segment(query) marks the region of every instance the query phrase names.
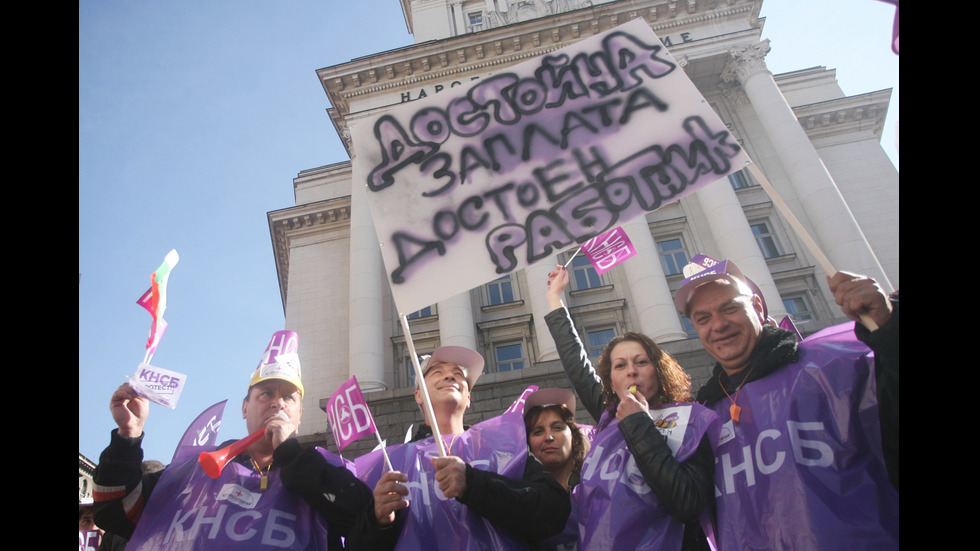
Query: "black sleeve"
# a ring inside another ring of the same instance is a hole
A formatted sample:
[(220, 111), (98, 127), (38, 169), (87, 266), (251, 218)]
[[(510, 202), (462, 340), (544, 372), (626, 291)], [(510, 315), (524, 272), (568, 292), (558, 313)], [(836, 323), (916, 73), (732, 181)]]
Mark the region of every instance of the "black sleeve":
[(281, 479), (285, 489), (303, 498), (305, 502), (328, 522), (331, 539), (335, 537), (347, 537), (353, 528), (357, 515), (361, 513), (369, 503), (373, 505), (373, 494), (371, 489), (346, 468), (333, 465), (313, 447), (304, 447), (294, 437), (281, 443), (274, 452), (274, 460), (279, 466)]
[(373, 492), (371, 500), (363, 510), (356, 516), (354, 525), (345, 542), (345, 549), (349, 551), (390, 551), (394, 548), (408, 509), (397, 510), (394, 524), (383, 526), (378, 524), (374, 509)]
[(106, 531), (126, 538), (130, 538), (162, 471), (143, 475), (141, 465), (143, 458), (141, 443), (145, 433), (137, 438), (129, 438), (118, 435), (118, 429), (112, 429), (109, 446), (103, 451), (93, 475), (94, 520), (97, 526)]
[(498, 527), (520, 535), (529, 541), (534, 542), (561, 533), (564, 529), (571, 510), (570, 495), (553, 476), (544, 469), (543, 464), (528, 456), (523, 479), (514, 479), (466, 465), (466, 491), (457, 500)]
[(618, 425), (645, 481), (671, 516), (685, 524), (696, 521), (706, 506), (713, 501), (714, 458), (708, 439), (703, 437), (694, 454), (682, 463), (675, 459), (664, 437), (656, 428), (650, 415), (643, 411), (627, 416)]
[(883, 453), (890, 480), (895, 488), (899, 491), (899, 299), (897, 290), (890, 298), (893, 310), (891, 319), (877, 330), (872, 332), (859, 323), (855, 323), (855, 335), (875, 352), (875, 373)]
[(566, 375), (574, 388), (579, 399), (597, 423), (600, 419), (605, 403), (602, 393), (602, 385), (601, 380), (589, 360), (587, 351), (575, 329), (567, 309), (561, 308), (545, 314), (545, 320), (553, 338)]

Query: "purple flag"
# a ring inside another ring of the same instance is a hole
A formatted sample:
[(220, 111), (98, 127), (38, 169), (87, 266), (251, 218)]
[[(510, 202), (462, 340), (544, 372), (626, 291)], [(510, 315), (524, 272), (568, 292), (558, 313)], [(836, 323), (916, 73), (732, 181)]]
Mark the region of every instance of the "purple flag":
[(190, 424), (176, 447), (171, 464), (176, 464), (190, 458), (197, 458), (201, 452), (212, 451), (217, 448), (217, 438), (225, 405), (228, 400), (224, 400), (211, 406), (204, 411)]
[(525, 399), (532, 393), (538, 389), (537, 385), (530, 385), (523, 392), (511, 405), (504, 413), (523, 413)]
[(778, 324), (780, 328), (791, 331), (795, 333), (798, 341), (802, 341), (803, 339), (801, 334), (797, 328), (792, 320), (791, 316), (788, 315), (783, 317), (783, 318)]
[(622, 227), (617, 227), (585, 242), (580, 248), (593, 265), (597, 274), (601, 274), (629, 258), (636, 255), (636, 251)]
[(331, 428), (339, 451), (351, 443), (364, 436), (374, 434), (377, 430), (365, 400), (360, 389), (355, 376), (340, 386), (329, 399), (326, 410)]

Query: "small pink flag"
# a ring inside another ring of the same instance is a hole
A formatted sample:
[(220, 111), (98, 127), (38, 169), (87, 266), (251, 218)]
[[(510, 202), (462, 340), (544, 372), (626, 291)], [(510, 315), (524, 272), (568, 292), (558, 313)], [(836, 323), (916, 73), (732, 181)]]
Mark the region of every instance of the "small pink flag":
[(593, 265), (597, 273), (601, 274), (629, 258), (636, 255), (636, 251), (622, 227), (617, 227), (589, 240), (582, 244), (581, 249)]
[(340, 451), (351, 443), (362, 437), (378, 432), (358, 384), (355, 376), (340, 386), (329, 399), (326, 410), (335, 440)]

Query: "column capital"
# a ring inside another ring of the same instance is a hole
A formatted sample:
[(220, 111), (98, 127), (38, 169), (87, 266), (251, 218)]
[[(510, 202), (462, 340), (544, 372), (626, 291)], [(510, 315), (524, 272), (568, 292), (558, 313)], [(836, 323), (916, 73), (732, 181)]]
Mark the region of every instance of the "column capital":
[(767, 39), (751, 44), (742, 44), (728, 49), (729, 57), (722, 75), (723, 82), (738, 81), (743, 84), (751, 75), (768, 70), (764, 59), (771, 49)]

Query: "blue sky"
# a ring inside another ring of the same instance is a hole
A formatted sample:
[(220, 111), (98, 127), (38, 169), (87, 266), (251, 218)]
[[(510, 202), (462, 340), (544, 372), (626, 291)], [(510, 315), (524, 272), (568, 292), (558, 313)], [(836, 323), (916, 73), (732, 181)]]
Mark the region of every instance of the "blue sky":
[[(246, 435), (239, 408), (250, 376), (273, 332), (285, 327), (266, 213), (295, 205), (291, 181), (300, 171), (349, 159), (326, 114), (329, 104), (314, 71), (370, 54), (413, 44), (397, 0), (259, 2), (255, 0), (144, 2), (103, 0), (79, 2), (79, 451), (96, 462), (114, 426), (108, 407), (109, 397), (143, 359), (151, 316), (136, 304), (167, 252), (176, 248), (181, 257), (168, 282), (167, 330), (151, 363), (189, 376), (176, 410), (152, 404), (144, 441), (145, 457), (168, 462), (187, 425), (209, 405), (228, 399), (221, 435), (226, 440)], [(894, 7), (876, 0), (769, 0), (762, 8), (767, 21), (762, 35), (772, 42), (767, 64), (774, 74), (821, 65), (836, 69), (839, 83), (847, 95), (893, 88), (882, 144), (896, 166), (895, 127), (898, 116), (898, 58), (889, 48)], [(322, 411), (307, 409), (305, 416), (326, 415)]]

